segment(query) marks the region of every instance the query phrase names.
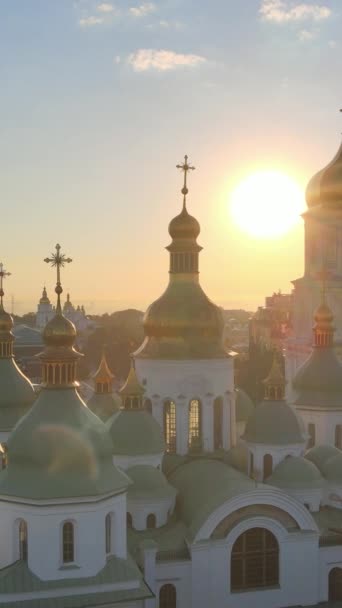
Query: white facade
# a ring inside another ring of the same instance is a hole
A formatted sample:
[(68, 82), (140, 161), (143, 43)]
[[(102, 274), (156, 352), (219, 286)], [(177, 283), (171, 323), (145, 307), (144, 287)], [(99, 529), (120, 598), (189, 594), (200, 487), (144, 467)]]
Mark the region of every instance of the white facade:
[[(298, 457), (303, 455), (305, 450), (305, 444), (301, 443), (296, 444), (278, 445), (269, 445), (258, 443), (253, 443), (245, 441), (249, 451), (248, 474), (256, 480), (259, 481), (264, 481), (265, 476), (270, 476), (278, 464), (286, 458), (290, 456)], [(271, 465), (268, 472), (266, 474), (265, 463), (265, 456), (269, 456), (272, 458)], [(251, 469), (251, 464), (253, 461), (253, 472)]]

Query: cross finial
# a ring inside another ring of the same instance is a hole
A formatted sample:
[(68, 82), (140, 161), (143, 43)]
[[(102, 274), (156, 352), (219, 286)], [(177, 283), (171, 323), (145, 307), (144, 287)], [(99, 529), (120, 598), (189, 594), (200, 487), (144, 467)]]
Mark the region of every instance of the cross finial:
[(187, 208), (186, 207), (186, 195), (188, 194), (187, 181), (187, 175), (188, 171), (196, 170), (195, 169), (195, 167), (188, 164), (188, 157), (189, 156), (185, 155), (184, 160), (185, 161), (181, 164), (176, 165), (176, 168), (181, 169), (184, 173), (184, 182), (183, 187), (181, 191), (183, 195), (183, 209)]
[(63, 291), (61, 284), (60, 277), (60, 268), (65, 266), (65, 264), (73, 262), (71, 258), (66, 257), (66, 255), (61, 253), (61, 247), (58, 243), (55, 248), (57, 253), (51, 253), (51, 257), (44, 258), (45, 263), (51, 264), (52, 267), (56, 267), (57, 273), (57, 279), (55, 291), (57, 295), (57, 307), (56, 309), (58, 313), (61, 313), (60, 295)]
[(2, 309), (3, 307), (3, 298), (4, 294), (3, 285), (3, 280), (7, 277), (11, 275), (11, 273), (6, 271), (4, 268), (2, 261), (0, 264), (0, 305)]

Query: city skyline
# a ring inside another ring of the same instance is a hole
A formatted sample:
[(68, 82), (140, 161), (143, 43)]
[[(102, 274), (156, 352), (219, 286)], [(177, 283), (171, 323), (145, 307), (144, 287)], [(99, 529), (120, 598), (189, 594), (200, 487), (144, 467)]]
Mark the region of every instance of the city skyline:
[[(53, 285), (42, 260), (58, 241), (75, 261), (63, 278), (64, 297), (69, 290), (73, 301), (94, 314), (130, 307), (144, 309), (167, 286), (168, 260), (164, 247), (169, 244), (168, 223), (181, 210), (181, 179), (175, 168), (186, 152), (196, 169), (189, 182), (188, 210), (201, 224), (200, 244), (205, 248), (200, 257), (201, 283), (211, 299), (228, 308), (254, 309), (274, 290), (290, 291), (290, 281), (302, 275), (304, 246), (302, 222), (278, 239), (254, 239), (238, 227), (230, 214), (230, 194), (240, 180), (257, 170), (279, 170), (297, 181), (303, 192), (309, 177), (332, 159), (340, 142), (342, 85), (336, 76), (341, 70), (341, 13), (337, 1), (303, 2), (272, 0), (248, 0), (241, 7), (232, 2), (218, 1), (212, 10), (203, 2), (58, 2), (21, 3), (17, 0), (4, 4), (0, 26), (1, 78), (7, 84), (1, 98), (0, 197), (4, 216), (1, 259), (12, 274), (5, 287), (5, 307), (10, 310), (12, 293), (17, 314), (35, 309), (45, 283), (53, 301)], [(268, 269), (260, 275), (257, 268)]]

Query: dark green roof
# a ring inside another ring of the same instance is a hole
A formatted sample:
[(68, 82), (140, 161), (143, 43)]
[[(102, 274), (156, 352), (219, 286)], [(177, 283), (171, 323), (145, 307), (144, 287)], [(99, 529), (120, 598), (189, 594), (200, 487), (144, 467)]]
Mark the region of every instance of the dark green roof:
[(106, 422), (113, 444), (112, 450), (114, 455), (134, 455), (159, 454), (165, 452), (165, 445), (161, 428), (158, 423), (151, 414), (144, 410), (123, 409), (116, 413)]
[(186, 540), (188, 533), (187, 526), (181, 521), (177, 520), (173, 515), (169, 520), (167, 524), (159, 528), (147, 529), (142, 531), (138, 531), (131, 528), (127, 530), (127, 537), (129, 550), (136, 559), (140, 559), (140, 548), (143, 542), (145, 547), (147, 541), (154, 541), (157, 545), (158, 550), (157, 557), (157, 561), (166, 561), (178, 559), (185, 559), (189, 557)]
[(8, 468), (0, 472), (0, 495), (5, 495), (30, 499), (57, 499), (83, 496), (96, 496), (124, 491), (129, 484), (129, 479), (112, 464), (112, 444), (105, 425), (85, 405), (74, 388), (65, 389), (43, 389), (29, 412), (18, 424), (8, 441)]
[(20, 324), (18, 325), (14, 325), (13, 332), (15, 339), (15, 347), (32, 346), (43, 346), (43, 341), (42, 334), (40, 330), (24, 325)]
[(169, 481), (178, 490), (177, 507), (182, 519), (188, 527), (190, 534), (194, 536), (209, 516), (214, 511), (222, 504), (235, 496), (255, 489), (255, 482), (226, 464), (213, 460), (204, 460), (198, 459), (181, 466), (170, 476)]
[(247, 446), (240, 444), (235, 446), (234, 446), (227, 451), (223, 459), (226, 464), (230, 465), (241, 472), (247, 474), (248, 470), (248, 459), (249, 459)]
[(255, 408), (254, 403), (244, 390), (240, 388), (236, 388), (236, 422), (247, 422), (248, 419), (253, 412)]
[(139, 499), (161, 500), (174, 497), (177, 493), (174, 487), (169, 484), (161, 471), (154, 467), (147, 465), (136, 465), (136, 466), (129, 468), (126, 472), (132, 483), (128, 490), (128, 498)]
[(94, 392), (93, 394), (87, 402), (88, 408), (103, 421), (108, 420), (111, 415), (115, 412), (119, 410), (122, 404), (121, 399), (118, 394), (114, 393), (98, 393)]
[(302, 422), (299, 416), (294, 409), (284, 401), (265, 401), (255, 408), (247, 423), (245, 432), (243, 437), (247, 442), (274, 445), (298, 444), (306, 441)]
[[(130, 556), (125, 560), (113, 556), (108, 559), (106, 566), (95, 576), (83, 578), (71, 578), (45, 581), (40, 579), (30, 571), (26, 563), (22, 561), (18, 561), (0, 571), (0, 594), (20, 594), (37, 593), (37, 599), (8, 601), (0, 605), (5, 607), (18, 608), (83, 608), (97, 606), (110, 606), (114, 603), (128, 602), (146, 598), (153, 597), (152, 593), (144, 583), (140, 571)], [(101, 592), (101, 585), (120, 583), (131, 583), (133, 580), (138, 582), (137, 587), (131, 589)], [(98, 590), (93, 593), (86, 592), (82, 594), (82, 587), (98, 586)], [(54, 597), (54, 592), (65, 589), (66, 596)], [(39, 592), (51, 593), (51, 597), (39, 599)], [(68, 596), (68, 589), (73, 589), (78, 589), (77, 594)]]
[(326, 460), (326, 462), (322, 466), (322, 472), (326, 479), (330, 481), (335, 482), (340, 485), (342, 482), (342, 452), (336, 455)]
[(323, 480), (319, 469), (311, 462), (309, 460), (302, 457), (288, 457), (279, 463), (270, 477), (265, 481), (271, 485), (282, 488), (303, 489), (313, 489), (322, 487)]
[(322, 408), (342, 408), (342, 367), (337, 357), (333, 348), (315, 348), (307, 360), (299, 369), (293, 381), (293, 387), (296, 392), (294, 404), (299, 406), (304, 405)]
[(26, 414), (32, 405), (36, 398), (36, 394), (30, 381), (18, 368), (13, 358), (0, 359), (0, 431), (11, 431), (15, 426), (20, 418)]
[(323, 473), (325, 463), (330, 459), (337, 455), (342, 453), (339, 449), (334, 446), (328, 445), (319, 445), (321, 446), (316, 446), (308, 450), (305, 455), (305, 458), (314, 463), (319, 470)]

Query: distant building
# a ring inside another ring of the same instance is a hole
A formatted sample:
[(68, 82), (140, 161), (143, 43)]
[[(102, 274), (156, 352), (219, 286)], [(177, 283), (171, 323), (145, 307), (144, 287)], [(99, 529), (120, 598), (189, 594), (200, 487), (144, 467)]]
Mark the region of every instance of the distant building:
[(43, 290), (42, 295), (38, 304), (36, 318), (36, 326), (38, 330), (43, 330), (45, 326), (53, 317), (55, 313), (54, 308), (51, 303), (47, 295), (46, 287), (44, 286)]

